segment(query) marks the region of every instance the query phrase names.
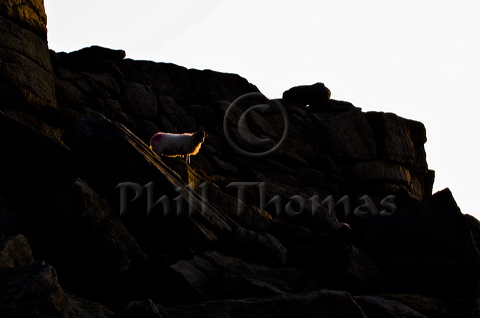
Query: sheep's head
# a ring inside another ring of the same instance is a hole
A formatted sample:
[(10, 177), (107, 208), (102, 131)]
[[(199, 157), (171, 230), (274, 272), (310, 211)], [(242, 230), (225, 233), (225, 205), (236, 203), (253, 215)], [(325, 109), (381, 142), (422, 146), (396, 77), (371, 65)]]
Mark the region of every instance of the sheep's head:
[(193, 134), (195, 142), (198, 143), (203, 143), (205, 139), (206, 136), (207, 138), (207, 134), (203, 131), (198, 131)]

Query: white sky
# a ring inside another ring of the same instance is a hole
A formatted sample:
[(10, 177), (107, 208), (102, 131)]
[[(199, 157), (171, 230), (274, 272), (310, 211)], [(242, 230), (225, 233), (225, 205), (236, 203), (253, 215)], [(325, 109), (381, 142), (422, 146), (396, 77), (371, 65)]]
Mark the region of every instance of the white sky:
[(450, 187), (461, 210), (480, 219), (479, 192), (480, 173), (479, 124), (480, 91), (480, 1), (476, 0), (401, 0), (274, 1), (256, 0), (197, 0), (176, 1), (156, 0), (86, 0), (80, 1), (44, 0), (48, 17), (49, 47), (56, 51), (71, 51), (93, 45), (126, 50), (128, 58), (175, 63), (189, 68), (206, 69), (239, 74), (254, 84), (269, 98), (280, 98), (284, 90), (293, 86), (323, 82), (332, 92), (332, 98), (351, 102), (364, 110), (393, 112), (401, 116), (423, 122), (427, 129), (427, 158), (430, 168), (436, 171), (435, 191)]

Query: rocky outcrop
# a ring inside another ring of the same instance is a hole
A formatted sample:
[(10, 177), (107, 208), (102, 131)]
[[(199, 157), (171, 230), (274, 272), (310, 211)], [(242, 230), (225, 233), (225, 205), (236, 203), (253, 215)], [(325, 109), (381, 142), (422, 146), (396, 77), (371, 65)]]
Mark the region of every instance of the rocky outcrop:
[[(254, 85), (238, 75), (188, 69), (173, 64), (125, 59), (125, 51), (93, 46), (69, 53), (48, 51), (43, 2), (9, 1), (0, 3), (0, 141), (2, 145), (0, 169), (0, 316), (28, 317), (280, 317), (466, 317), (479, 314), (477, 286), (480, 272), (480, 221), (461, 213), (449, 189), (433, 194), (434, 172), (428, 169), (425, 152), (426, 132), (424, 124), (388, 113), (364, 111), (347, 102), (332, 100), (324, 84), (287, 89), (283, 99), (267, 100)], [(187, 166), (183, 160), (159, 156), (148, 147), (149, 138), (158, 131), (180, 133), (204, 130), (208, 135), (200, 151)]]
[(56, 106), (55, 88), (54, 79), (46, 38), (46, 17), (43, 2), (39, 0), (31, 1), (12, 0), (3, 2), (0, 6), (0, 40), (2, 44), (0, 48), (0, 73), (1, 85), (0, 100), (3, 107), (12, 103), (18, 107), (23, 107), (46, 110)]

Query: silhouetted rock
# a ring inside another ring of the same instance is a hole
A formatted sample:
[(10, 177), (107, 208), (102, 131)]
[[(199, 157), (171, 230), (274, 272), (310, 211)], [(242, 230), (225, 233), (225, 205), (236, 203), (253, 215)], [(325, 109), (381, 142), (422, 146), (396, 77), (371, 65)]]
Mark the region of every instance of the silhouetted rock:
[(369, 121), (375, 136), (377, 143), (377, 149), (380, 158), (398, 163), (406, 164), (410, 168), (417, 172), (425, 173), (427, 169), (426, 157), (424, 145), (427, 140), (425, 127), (422, 123), (415, 121), (405, 119), (391, 113), (373, 112), (368, 112), (365, 116)]
[(460, 289), (467, 290), (473, 287), (480, 274), (479, 251), (468, 225), (466, 217), (461, 213), (454, 200), (450, 191), (446, 189), (420, 202), (413, 202), (410, 206), (400, 209), (389, 217), (383, 218), (372, 218), (362, 219), (362, 234), (366, 253), (391, 279), (390, 288), (409, 289), (437, 294), (446, 293)]
[(67, 54), (68, 58), (74, 59), (97, 58), (101, 59), (110, 60), (114, 62), (120, 61), (124, 59), (126, 55), (126, 52), (122, 50), (114, 50), (98, 46), (93, 46), (81, 49), (77, 51), (71, 52)]
[(310, 85), (298, 86), (291, 88), (283, 93), (283, 100), (288, 103), (295, 103), (303, 105), (310, 105), (316, 107), (313, 105), (322, 104), (330, 98), (331, 94), (330, 90), (322, 83), (315, 83), (317, 84)]
[[(319, 317), (461, 317), (478, 312), (477, 283), (480, 277), (480, 221), (462, 214), (448, 189), (432, 195), (434, 172), (428, 169), (425, 152), (426, 132), (422, 123), (389, 113), (363, 112), (349, 102), (330, 100), (330, 91), (322, 83), (291, 88), (279, 99), (269, 100), (240, 75), (190, 69), (173, 64), (125, 59), (125, 51), (93, 46), (69, 53), (49, 51), (46, 40), (46, 18), (42, 2), (13, 0), (0, 3), (0, 144), (0, 316), (39, 317)], [(147, 145), (151, 136), (159, 131), (174, 133), (198, 131), (205, 131), (209, 135), (188, 166), (182, 160), (157, 156)], [(276, 147), (268, 156), (260, 154)]]

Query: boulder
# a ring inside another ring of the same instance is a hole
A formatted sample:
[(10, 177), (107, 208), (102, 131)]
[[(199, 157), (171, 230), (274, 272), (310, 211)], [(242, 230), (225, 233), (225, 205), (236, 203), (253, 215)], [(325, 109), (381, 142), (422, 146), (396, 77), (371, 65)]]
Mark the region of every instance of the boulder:
[(320, 104), (324, 103), (330, 98), (331, 94), (330, 90), (322, 83), (317, 83), (310, 85), (306, 85), (293, 87), (288, 90), (284, 92), (282, 98), (287, 103), (294, 103), (304, 105), (312, 105)]
[(33, 263), (34, 261), (29, 243), (23, 235), (19, 234), (18, 235), (4, 239), (0, 244), (0, 268), (9, 267), (11, 268), (25, 266)]
[(114, 62), (120, 61), (124, 59), (127, 53), (123, 50), (115, 50), (98, 46), (92, 46), (90, 47), (84, 48), (77, 51), (71, 52), (67, 54), (67, 57), (71, 59), (76, 59), (95, 58), (113, 61)]

